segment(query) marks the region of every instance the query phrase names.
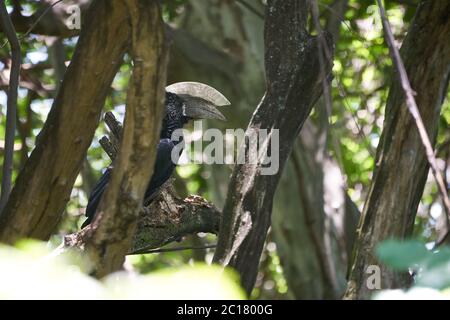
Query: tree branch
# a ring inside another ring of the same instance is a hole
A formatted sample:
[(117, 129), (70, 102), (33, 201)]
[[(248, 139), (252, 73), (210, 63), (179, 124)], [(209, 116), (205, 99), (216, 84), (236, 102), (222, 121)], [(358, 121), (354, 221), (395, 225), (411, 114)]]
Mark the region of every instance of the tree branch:
[[(409, 274), (395, 272), (378, 261), (375, 251), (376, 246), (382, 241), (389, 238), (403, 239), (411, 235), (418, 206), (420, 202), (430, 167), (429, 156), (424, 148), (423, 139), (428, 140), (426, 144), (429, 153), (436, 138), (438, 127), (440, 110), (448, 85), (447, 81), (450, 70), (450, 21), (447, 16), (450, 11), (450, 1), (421, 1), (401, 47), (401, 58), (405, 64), (399, 62), (400, 56), (397, 50), (393, 47), (392, 34), (385, 36), (394, 56), (394, 64), (401, 81), (392, 82), (386, 106), (385, 119), (382, 134), (378, 146), (373, 177), (358, 228), (358, 234), (345, 299), (367, 299), (374, 292), (366, 286), (367, 280), (371, 274), (366, 272), (369, 265), (376, 265), (380, 267), (381, 275), (381, 289), (387, 289), (407, 286), (410, 282)], [(419, 116), (423, 122), (417, 131)], [(416, 91), (413, 99), (411, 88)]]
[[(132, 241), (127, 250), (127, 254), (140, 254), (147, 251), (160, 248), (165, 245), (178, 240), (188, 235), (201, 232), (217, 234), (219, 229), (221, 213), (211, 204), (199, 196), (190, 196), (182, 200), (178, 198), (170, 184), (165, 186), (158, 196), (154, 199), (150, 205), (143, 208), (140, 211), (136, 229)], [(91, 226), (87, 226), (86, 228), (76, 233), (64, 236), (63, 248), (75, 247), (81, 250), (85, 250), (86, 239), (87, 235), (90, 231)]]
[(141, 205), (146, 188), (151, 176), (154, 163), (156, 156), (154, 151), (159, 140), (159, 135), (163, 114), (163, 108), (166, 67), (166, 46), (164, 38), (164, 28), (158, 3), (154, 1), (129, 0), (125, 2), (131, 27), (131, 55), (133, 62), (133, 70), (128, 89), (124, 129), (119, 153), (111, 180), (100, 203), (91, 227), (85, 235), (86, 250), (93, 267), (92, 274), (99, 278), (118, 270), (122, 267), (125, 256), (132, 244)]
[(129, 255), (142, 254), (149, 254), (158, 253), (171, 252), (189, 250), (202, 250), (214, 248), (217, 246), (214, 244), (212, 245), (199, 246), (197, 247), (192, 246), (188, 246), (169, 248), (164, 248), (154, 249), (139, 251), (138, 251)]
[[(190, 196), (183, 200), (177, 196), (172, 186), (172, 181), (169, 181), (162, 186), (160, 192), (150, 204), (140, 210), (137, 226), (133, 241), (128, 250), (128, 254), (138, 254), (152, 250), (160, 247), (190, 234), (201, 232), (214, 233), (218, 233), (221, 213), (211, 204), (204, 199), (198, 196)], [(105, 113), (105, 121), (114, 139), (112, 143), (106, 136), (101, 139), (103, 148), (114, 162), (120, 149), (118, 145), (119, 138), (122, 134), (122, 127), (111, 112)], [(77, 233), (65, 236), (64, 241), (64, 247), (75, 247), (83, 249), (85, 245), (85, 233), (92, 227), (89, 226)]]
[(440, 171), (437, 166), (436, 158), (434, 153), (434, 149), (432, 145), (418, 108), (414, 95), (415, 93), (412, 89), (406, 70), (400, 55), (399, 51), (395, 45), (395, 40), (393, 35), (381, 0), (377, 0), (381, 16), (386, 39), (390, 50), (391, 55), (397, 70), (399, 76), (400, 82), (406, 97), (406, 104), (412, 117), (413, 117), (421, 140), (426, 152), (427, 159), (438, 187), (439, 193), (442, 199), (443, 205), (447, 216), (450, 217), (450, 199), (449, 199), (444, 181)]
[(44, 127), (37, 138), (36, 146), (24, 167), (19, 174), (7, 204), (0, 219), (0, 242), (13, 243), (21, 238), (28, 237), (46, 240), (51, 235), (61, 218), (64, 209), (88, 148), (92, 140), (105, 99), (109, 91), (111, 82), (116, 74), (129, 43), (129, 30), (123, 5), (118, 1), (99, 0), (92, 3), (88, 11), (74, 54)]
[[(331, 40), (325, 33), (315, 38), (306, 32), (308, 11), (308, 1), (292, 0), (268, 0), (265, 27), (265, 60), (267, 83), (266, 94), (257, 108), (247, 128), (247, 135), (265, 129), (269, 129), (268, 136), (263, 141), (259, 141), (259, 146), (267, 146), (259, 151), (258, 163), (248, 163), (236, 165), (230, 182), (221, 224), (218, 244), (214, 258), (216, 262), (236, 268), (241, 277), (242, 283), (248, 294), (253, 287), (262, 250), (270, 224), (273, 198), (281, 173), (303, 124), (321, 93), (323, 76), (317, 54), (320, 38), (325, 37), (328, 49), (331, 53)], [(275, 129), (279, 130), (279, 168), (274, 175), (261, 175), (262, 163), (266, 160), (269, 145), (276, 142), (272, 139)], [(241, 150), (252, 150), (249, 140), (246, 138), (245, 145)], [(331, 69), (331, 61), (324, 61), (327, 74)]]
[(17, 100), (21, 62), (21, 57), (20, 44), (13, 25), (7, 11), (6, 4), (3, 0), (0, 5), (0, 24), (10, 44), (12, 58), (8, 92), (5, 137), (5, 147), (2, 176), (0, 206), (0, 216), (3, 215), (3, 210), (8, 200), (11, 191), (13, 166), (14, 145), (16, 125), (17, 109)]

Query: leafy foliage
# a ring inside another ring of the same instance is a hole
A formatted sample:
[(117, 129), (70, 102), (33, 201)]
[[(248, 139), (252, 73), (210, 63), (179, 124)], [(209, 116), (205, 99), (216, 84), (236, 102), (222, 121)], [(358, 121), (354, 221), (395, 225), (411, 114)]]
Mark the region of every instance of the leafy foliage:
[[(443, 246), (435, 250), (429, 250), (424, 243), (414, 240), (402, 241), (390, 240), (386, 240), (378, 246), (377, 253), (380, 260), (388, 266), (398, 271), (409, 271), (414, 273), (414, 285), (413, 289), (422, 288), (428, 288), (441, 291), (447, 295), (450, 293), (450, 247)], [(412, 290), (407, 294), (416, 295), (421, 292), (416, 290)], [(429, 292), (423, 290), (422, 293)]]
[(0, 246), (0, 280), (2, 284), (0, 288), (0, 299), (243, 299), (244, 295), (238, 284), (236, 275), (228, 269), (225, 273), (218, 267), (201, 264), (171, 269), (146, 275), (139, 275), (128, 272), (121, 272), (110, 275), (100, 281), (94, 279), (85, 273), (89, 266), (78, 253), (70, 252), (61, 254), (49, 251), (44, 243), (26, 241), (19, 243), (17, 247)]

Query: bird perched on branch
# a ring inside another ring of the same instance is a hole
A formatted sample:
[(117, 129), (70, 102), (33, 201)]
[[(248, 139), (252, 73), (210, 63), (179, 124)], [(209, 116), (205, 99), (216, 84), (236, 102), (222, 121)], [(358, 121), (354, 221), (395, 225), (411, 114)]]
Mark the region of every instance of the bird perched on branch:
[[(151, 199), (156, 195), (160, 188), (171, 176), (177, 164), (172, 161), (171, 154), (176, 145), (182, 142), (182, 136), (171, 137), (175, 130), (180, 129), (191, 120), (198, 119), (211, 119), (226, 120), (216, 107), (221, 106), (229, 105), (230, 103), (219, 91), (205, 84), (194, 82), (179, 82), (166, 87), (165, 110), (165, 114), (160, 135), (160, 140), (157, 147), (157, 153), (152, 176), (145, 193), (144, 200)], [(83, 228), (90, 224), (94, 217), (102, 196), (110, 180), (112, 172), (110, 168), (108, 168), (97, 183), (92, 192), (89, 198), (85, 214), (87, 218), (82, 225)], [(181, 154), (182, 148), (179, 148)]]

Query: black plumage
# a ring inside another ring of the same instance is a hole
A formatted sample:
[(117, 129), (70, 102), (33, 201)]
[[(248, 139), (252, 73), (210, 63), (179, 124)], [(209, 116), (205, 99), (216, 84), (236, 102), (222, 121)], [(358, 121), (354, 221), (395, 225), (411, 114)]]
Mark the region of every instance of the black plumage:
[[(177, 129), (180, 129), (191, 119), (183, 114), (183, 100), (175, 94), (171, 93), (166, 93), (166, 103), (165, 101), (166, 114), (163, 120), (162, 128), (158, 145), (153, 174), (145, 193), (144, 198), (149, 200), (170, 177), (175, 169), (176, 165), (171, 158), (171, 154), (173, 149), (178, 143), (182, 143), (182, 137), (176, 141), (171, 140), (172, 133)], [(91, 223), (94, 217), (102, 196), (111, 178), (112, 169), (108, 168), (97, 183), (92, 192), (89, 198), (85, 214), (87, 218), (83, 223), (82, 228)], [(183, 150), (180, 147), (180, 152)]]
[[(195, 82), (181, 82), (166, 87), (165, 108), (166, 113), (163, 120), (154, 167), (153, 173), (144, 196), (144, 200), (152, 199), (159, 189), (171, 176), (177, 164), (172, 161), (172, 152), (179, 143), (183, 143), (183, 137), (179, 136), (172, 140), (172, 135), (175, 130), (180, 129), (191, 119), (214, 119), (225, 120), (225, 118), (216, 108), (216, 106), (222, 106), (231, 104), (219, 91), (207, 85)], [(97, 183), (89, 197), (88, 203), (85, 214), (87, 218), (81, 227), (83, 228), (90, 224), (94, 217), (103, 194), (106, 189), (111, 177), (112, 169), (108, 168)], [(182, 153), (182, 146), (176, 150), (180, 150), (178, 155)]]

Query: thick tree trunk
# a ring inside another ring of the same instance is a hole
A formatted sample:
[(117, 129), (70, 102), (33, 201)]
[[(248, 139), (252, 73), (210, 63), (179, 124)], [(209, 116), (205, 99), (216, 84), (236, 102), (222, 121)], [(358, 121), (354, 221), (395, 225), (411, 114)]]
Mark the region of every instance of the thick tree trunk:
[(93, 3), (85, 19), (86, 23), (84, 26), (72, 60), (44, 127), (38, 137), (36, 146), (17, 179), (9, 200), (0, 220), (0, 242), (13, 243), (20, 238), (29, 237), (40, 239), (48, 239), (60, 220), (63, 210), (69, 198), (72, 187), (95, 131), (103, 105), (113, 79), (121, 62), (129, 41), (129, 26), (126, 21), (127, 17), (124, 13), (127, 7), (120, 1), (112, 1), (100, 0)]
[[(288, 161), (277, 190), (274, 205), (272, 226), (273, 238), (276, 243), (290, 291), (293, 297), (300, 299), (311, 298), (338, 297), (346, 287), (347, 258), (351, 247), (359, 213), (356, 207), (344, 193), (343, 185), (339, 184), (341, 173), (335, 162), (327, 156), (324, 148), (326, 144), (326, 124), (319, 124), (319, 131), (310, 122), (302, 131), (294, 149), (298, 155), (296, 167), (292, 158)], [(227, 2), (212, 0), (207, 2), (189, 1), (174, 40), (174, 44), (169, 65), (169, 82), (173, 82), (193, 79), (211, 84), (227, 94), (233, 106), (225, 111), (227, 117), (226, 128), (242, 128), (253, 111), (253, 107), (262, 95), (264, 86), (263, 61), (263, 18), (234, 2)], [(228, 166), (213, 165), (202, 168), (212, 177), (207, 180), (215, 205), (223, 206), (228, 185), (230, 170)], [(327, 17), (326, 29), (337, 39), (341, 20), (346, 8), (347, 0), (341, 0), (334, 3)], [(337, 290), (330, 288), (331, 282), (324, 282), (322, 263), (329, 259), (333, 260), (330, 271), (335, 270)], [(308, 232), (315, 230), (305, 217), (303, 210), (303, 201), (307, 201), (306, 206), (315, 210), (309, 214), (314, 216), (314, 225), (328, 225), (324, 233)], [(328, 255), (326, 259), (319, 259), (322, 255), (317, 252), (316, 239), (327, 242), (329, 248), (336, 248), (338, 254)], [(325, 197), (322, 192), (308, 192), (310, 188), (322, 190), (324, 171), (328, 180), (331, 174), (334, 178), (334, 185), (327, 188)], [(255, 10), (262, 13), (265, 7), (260, 2), (252, 4)], [(325, 113), (324, 104), (318, 104), (319, 113)], [(180, 41), (180, 35), (192, 39), (189, 41)], [(327, 209), (322, 208), (326, 197)], [(299, 180), (301, 176), (309, 179)], [(221, 15), (214, 14), (220, 10)], [(219, 50), (227, 51), (226, 55)], [(298, 175), (295, 169), (301, 170)], [(326, 158), (315, 156), (320, 154)], [(336, 200), (340, 204), (336, 208)], [(181, 45), (188, 42), (189, 46)]]
[(151, 176), (156, 155), (154, 151), (158, 143), (164, 109), (166, 75), (166, 47), (164, 39), (164, 26), (157, 1), (137, 0), (125, 0), (127, 11), (123, 13), (130, 17), (131, 33), (131, 56), (133, 60), (133, 70), (127, 94), (127, 102), (124, 127), (119, 155), (113, 171), (112, 178), (101, 201), (91, 228), (86, 234), (86, 249), (93, 267), (93, 274), (100, 278), (122, 267), (125, 257), (131, 247), (145, 191)]
[[(312, 37), (305, 30), (309, 9), (306, 1), (268, 1), (266, 12), (265, 37), (266, 50), (265, 57), (267, 89), (266, 94), (255, 112), (247, 129), (247, 134), (254, 130), (269, 129), (268, 137), (263, 141), (259, 141), (259, 146), (266, 146), (261, 151), (263, 156), (259, 156), (257, 164), (248, 162), (236, 165), (230, 182), (219, 235), (218, 245), (213, 261), (234, 267), (240, 274), (242, 283), (247, 293), (252, 290), (256, 277), (259, 261), (271, 219), (273, 197), (279, 178), (299, 132), (303, 124), (321, 93), (324, 76), (330, 71), (330, 61), (326, 61), (326, 66), (320, 66), (318, 55), (320, 54), (318, 44), (321, 40), (331, 49), (330, 39), (324, 36)], [(275, 143), (271, 136), (275, 129), (279, 129), (279, 170), (273, 175), (261, 175), (262, 163), (265, 159), (270, 143)], [(245, 150), (252, 150), (249, 140), (245, 140)]]
[[(372, 273), (365, 273), (370, 265), (378, 265), (381, 269), (381, 289), (387, 289), (405, 285), (405, 276), (397, 273), (380, 264), (375, 255), (375, 248), (382, 241), (388, 238), (405, 238), (411, 234), (419, 202), (422, 195), (429, 167), (425, 153), (415, 123), (406, 106), (402, 87), (395, 76), (388, 98), (384, 127), (381, 140), (377, 150), (376, 165), (374, 176), (358, 229), (358, 239), (346, 297), (350, 299), (360, 299), (369, 298), (372, 292), (366, 284), (368, 276)], [(401, 53), (412, 87), (417, 92), (416, 99), (420, 113), (431, 140), (435, 140), (441, 106), (447, 91), (450, 68), (450, 2), (445, 0), (422, 1), (401, 48)]]

